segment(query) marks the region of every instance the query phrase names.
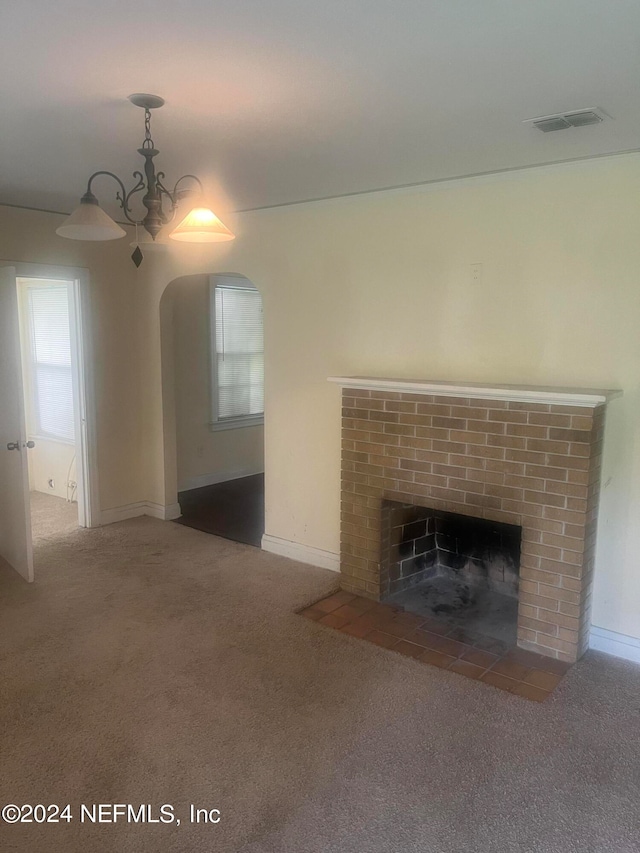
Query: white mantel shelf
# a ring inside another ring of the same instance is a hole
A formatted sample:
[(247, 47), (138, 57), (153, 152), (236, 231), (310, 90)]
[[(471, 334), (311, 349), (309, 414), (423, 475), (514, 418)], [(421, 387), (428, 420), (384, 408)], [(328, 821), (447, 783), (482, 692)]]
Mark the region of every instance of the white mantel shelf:
[(615, 398), (622, 396), (622, 390), (611, 390), (480, 383), (470, 382), (456, 382), (436, 380), (413, 380), (367, 377), (333, 376), (327, 379), (343, 388), (398, 392), (412, 394), (523, 402), (589, 407), (594, 408), (605, 404)]

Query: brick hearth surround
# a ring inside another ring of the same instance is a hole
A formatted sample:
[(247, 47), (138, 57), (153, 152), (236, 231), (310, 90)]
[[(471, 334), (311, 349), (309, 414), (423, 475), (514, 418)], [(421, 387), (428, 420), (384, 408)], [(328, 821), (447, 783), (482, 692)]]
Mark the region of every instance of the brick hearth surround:
[(621, 392), (503, 386), (483, 386), (333, 376), (330, 380), (342, 385), (341, 588), (379, 601), (388, 594), (388, 572), (381, 553), (382, 499), (387, 499), (522, 526), (518, 623), (518, 646), (573, 663), (587, 650), (606, 401)]

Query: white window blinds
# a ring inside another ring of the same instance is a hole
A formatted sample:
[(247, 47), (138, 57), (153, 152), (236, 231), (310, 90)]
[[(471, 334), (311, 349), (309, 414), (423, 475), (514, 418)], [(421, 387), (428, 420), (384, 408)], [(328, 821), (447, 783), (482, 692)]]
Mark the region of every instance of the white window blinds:
[(74, 417), (70, 341), (69, 303), (67, 284), (53, 286), (28, 286), (27, 301), (32, 379), (33, 410), (36, 434), (74, 442)]
[(250, 287), (236, 286), (222, 282), (215, 285), (215, 356), (214, 421), (219, 421), (262, 415), (264, 408), (264, 361), (262, 300), (259, 291)]

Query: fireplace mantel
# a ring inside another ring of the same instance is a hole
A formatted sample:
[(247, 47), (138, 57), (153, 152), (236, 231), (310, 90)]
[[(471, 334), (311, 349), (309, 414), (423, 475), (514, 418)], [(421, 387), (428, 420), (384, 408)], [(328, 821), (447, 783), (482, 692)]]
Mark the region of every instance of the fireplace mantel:
[(450, 397), (462, 397), (476, 399), (572, 406), (594, 408), (605, 404), (615, 398), (622, 396), (622, 390), (572, 388), (467, 382), (456, 382), (437, 380), (414, 380), (368, 377), (332, 376), (327, 380), (345, 388)]

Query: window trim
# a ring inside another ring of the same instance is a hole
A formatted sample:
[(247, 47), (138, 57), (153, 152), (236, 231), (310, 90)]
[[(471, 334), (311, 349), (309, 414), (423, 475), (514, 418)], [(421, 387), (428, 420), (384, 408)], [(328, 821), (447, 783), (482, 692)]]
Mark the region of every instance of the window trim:
[(238, 289), (243, 288), (254, 291), (258, 290), (251, 281), (241, 275), (231, 274), (218, 274), (209, 276), (209, 360), (210, 370), (209, 383), (211, 420), (208, 424), (210, 431), (224, 431), (234, 429), (260, 426), (264, 425), (264, 413), (239, 416), (220, 419), (218, 415), (218, 400), (217, 387), (218, 368), (217, 361), (215, 292), (216, 288), (219, 284), (231, 286)]

